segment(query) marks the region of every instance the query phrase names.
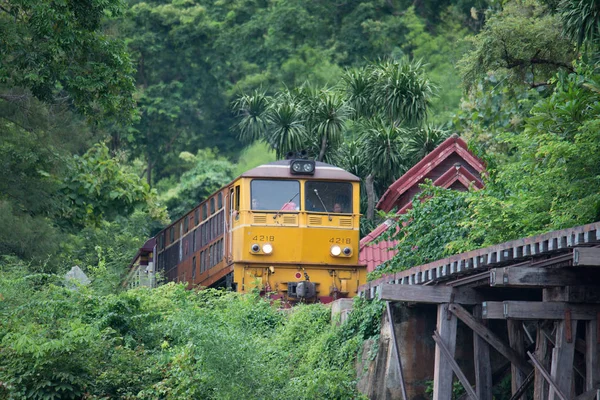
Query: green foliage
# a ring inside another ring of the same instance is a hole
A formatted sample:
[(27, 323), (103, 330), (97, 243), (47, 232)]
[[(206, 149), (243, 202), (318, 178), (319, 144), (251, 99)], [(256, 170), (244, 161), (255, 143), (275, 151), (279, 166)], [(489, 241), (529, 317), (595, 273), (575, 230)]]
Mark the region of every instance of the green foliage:
[(262, 142), (256, 142), (248, 146), (240, 153), (235, 169), (234, 176), (240, 176), (242, 173), (260, 165), (275, 161), (276, 157), (274, 151)]
[(165, 399), (196, 398), (218, 399), (249, 398), (278, 399), (282, 398), (303, 399), (322, 397), (337, 399), (358, 398), (354, 361), (363, 339), (377, 333), (382, 309), (381, 303), (358, 300), (348, 322), (340, 327), (330, 324), (330, 309), (322, 305), (304, 305), (283, 312), (260, 297), (212, 290), (188, 291), (181, 285), (168, 284), (152, 290), (142, 288), (116, 294), (101, 294), (92, 287), (71, 290), (64, 288), (61, 277), (50, 275), (29, 275), (25, 265), (5, 257), (0, 263), (0, 362), (0, 378), (8, 399), (94, 398)]
[(526, 119), (523, 132), (517, 135), (507, 134), (500, 136), (501, 140), (511, 151), (512, 155), (492, 170), (485, 191), (474, 194), (469, 201), (473, 216), (465, 225), (470, 231), (471, 242), (481, 242), (486, 245), (557, 229), (584, 224), (600, 219), (600, 199), (597, 189), (599, 175), (596, 167), (598, 163), (598, 115), (599, 93), (591, 89), (599, 76), (591, 70), (581, 67), (578, 74), (571, 74), (557, 82), (557, 86), (551, 97), (539, 101), (532, 109), (530, 117)]
[(215, 151), (208, 149), (203, 150), (199, 150), (197, 154), (183, 153), (180, 156), (191, 168), (182, 175), (178, 184), (162, 197), (169, 210), (172, 219), (176, 219), (182, 216), (221, 187), (230, 182), (234, 177), (234, 165), (232, 164), (223, 157), (217, 155)]
[(489, 15), (484, 30), (473, 39), (474, 51), (467, 53), (461, 63), (464, 82), (470, 87), (476, 85), (484, 74), (495, 74), (498, 81), (508, 79), (511, 83), (535, 86), (543, 84), (559, 70), (571, 70), (571, 62), (575, 57), (572, 44), (562, 33), (561, 21), (558, 16), (550, 13), (548, 9), (536, 0), (519, 1), (515, 0), (504, 3), (502, 11)]
[(105, 117), (115, 117), (124, 121), (130, 121), (133, 110), (133, 69), (127, 53), (122, 42), (101, 31), (101, 20), (108, 15), (117, 15), (121, 10), (121, 2), (116, 0), (94, 0), (86, 2), (71, 1), (55, 2), (36, 2), (21, 0), (11, 0), (3, 3), (0, 13), (0, 31), (3, 39), (0, 45), (2, 60), (0, 67), (0, 81), (11, 87), (21, 87), (29, 90), (40, 100), (52, 102), (66, 95), (72, 99), (74, 105), (82, 114), (95, 121), (100, 121)]
[(129, 215), (138, 206), (144, 205), (158, 214), (161, 212), (156, 206), (153, 199), (154, 194), (136, 175), (131, 172), (116, 159), (110, 155), (107, 147), (103, 144), (97, 144), (82, 156), (74, 156), (69, 162), (69, 175), (64, 179), (60, 192), (64, 196), (65, 204), (62, 209), (62, 219), (74, 226), (99, 225), (103, 219), (111, 220), (120, 215)]
[(407, 212), (398, 216), (393, 213), (387, 217), (394, 222), (382, 239), (399, 241), (395, 248), (399, 252), (393, 259), (381, 265), (369, 275), (369, 279), (374, 279), (384, 274), (403, 270), (437, 260), (466, 249), (458, 248), (453, 244), (469, 236), (470, 232), (468, 228), (464, 226), (471, 216), (467, 201), (470, 195), (469, 193), (446, 189), (434, 186), (430, 180), (426, 184), (420, 185), (422, 190), (415, 198), (412, 203), (413, 207)]
[(596, 1), (590, 0), (564, 0), (559, 3), (558, 10), (563, 21), (565, 33), (578, 43), (579, 47), (586, 43), (589, 47), (597, 46), (600, 38), (600, 6)]

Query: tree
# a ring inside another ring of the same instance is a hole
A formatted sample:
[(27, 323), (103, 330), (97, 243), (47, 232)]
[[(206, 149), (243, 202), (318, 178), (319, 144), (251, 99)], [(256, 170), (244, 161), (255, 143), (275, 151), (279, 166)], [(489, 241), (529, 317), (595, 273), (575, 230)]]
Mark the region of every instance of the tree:
[(144, 206), (152, 213), (159, 217), (162, 211), (154, 202), (155, 193), (125, 166), (121, 164), (117, 158), (111, 156), (106, 145), (98, 143), (82, 156), (75, 156), (68, 161), (70, 165), (69, 172), (61, 184), (59, 193), (63, 196), (64, 201), (59, 218), (64, 226), (83, 227), (87, 225), (99, 225), (102, 220), (112, 220), (120, 215), (130, 215), (137, 206)]
[[(121, 11), (121, 2), (116, 0), (92, 0), (85, 2), (72, 0), (61, 2), (35, 2), (20, 0), (6, 0), (0, 9), (0, 34), (3, 39), (0, 43), (1, 62), (0, 67), (0, 82), (11, 88), (19, 87), (28, 89), (36, 98), (48, 102), (64, 101), (68, 98), (77, 110), (90, 119), (99, 122), (105, 117), (113, 117), (126, 122), (130, 121), (133, 111), (133, 69), (123, 42), (101, 32), (101, 21), (107, 15), (118, 15)], [(4, 89), (0, 94), (0, 98), (6, 101), (14, 100)]]
[(494, 74), (497, 82), (507, 79), (512, 83), (534, 87), (547, 85), (549, 80), (558, 70), (569, 72), (573, 70), (571, 63), (575, 57), (572, 42), (562, 34), (562, 26), (560, 18), (543, 5), (534, 0), (528, 2), (510, 1), (505, 4), (502, 11), (489, 15), (484, 29), (473, 40), (475, 48), (461, 60), (463, 80), (468, 87), (474, 87), (485, 74)]

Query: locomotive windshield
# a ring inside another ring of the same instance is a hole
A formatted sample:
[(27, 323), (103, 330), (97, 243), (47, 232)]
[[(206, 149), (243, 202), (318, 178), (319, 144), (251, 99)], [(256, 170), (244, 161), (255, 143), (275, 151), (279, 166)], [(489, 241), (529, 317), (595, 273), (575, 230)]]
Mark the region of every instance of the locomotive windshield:
[(352, 187), (351, 183), (345, 182), (311, 181), (307, 181), (305, 185), (305, 211), (312, 212), (346, 213), (348, 214), (352, 213)]
[(278, 210), (291, 212), (300, 210), (300, 185), (298, 181), (294, 180), (253, 180), (251, 183), (251, 210)]

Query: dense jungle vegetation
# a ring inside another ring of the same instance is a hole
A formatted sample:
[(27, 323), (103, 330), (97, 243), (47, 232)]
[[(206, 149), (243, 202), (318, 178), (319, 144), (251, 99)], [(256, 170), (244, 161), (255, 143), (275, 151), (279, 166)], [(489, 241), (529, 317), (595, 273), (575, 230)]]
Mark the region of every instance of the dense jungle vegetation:
[[(300, 307), (287, 315), (258, 297), (208, 291), (197, 293), (172, 284), (153, 290), (124, 290), (120, 284), (132, 256), (145, 239), (245, 169), (275, 159), (290, 150), (307, 149), (312, 157), (342, 166), (363, 179), (364, 232), (387, 216), (376, 215), (373, 206), (386, 187), (453, 132), (463, 136), (488, 167), (484, 190), (462, 193), (426, 186), (421, 201), (396, 223), (410, 222), (398, 237), (400, 256), (378, 270), (375, 275), (431, 261), (447, 255), (532, 234), (600, 220), (600, 59), (600, 7), (595, 0), (386, 0), (331, 2), (288, 0), (121, 0), (0, 0), (0, 253), (0, 398), (356, 398), (354, 359), (363, 339), (376, 334), (381, 305), (359, 303), (347, 324), (332, 327), (327, 309), (318, 305)], [(60, 277), (76, 264), (93, 280), (89, 287), (70, 290)]]

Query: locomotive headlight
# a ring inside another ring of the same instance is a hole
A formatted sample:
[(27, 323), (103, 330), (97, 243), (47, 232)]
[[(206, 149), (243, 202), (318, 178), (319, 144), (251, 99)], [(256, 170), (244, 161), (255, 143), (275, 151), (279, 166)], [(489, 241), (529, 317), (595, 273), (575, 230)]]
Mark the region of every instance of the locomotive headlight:
[(273, 250), (273, 249), (272, 245), (267, 243), (262, 246), (262, 249), (265, 254), (271, 254)]
[(261, 247), (257, 244), (253, 244), (251, 247), (251, 252), (255, 253), (259, 252), (260, 248)]
[(331, 255), (336, 256), (336, 257), (340, 255), (342, 250), (341, 251), (341, 247), (337, 245), (335, 245), (330, 248)]
[(298, 160), (292, 160), (290, 164), (290, 172), (294, 175), (313, 175), (315, 172), (315, 160), (310, 160), (300, 159)]

